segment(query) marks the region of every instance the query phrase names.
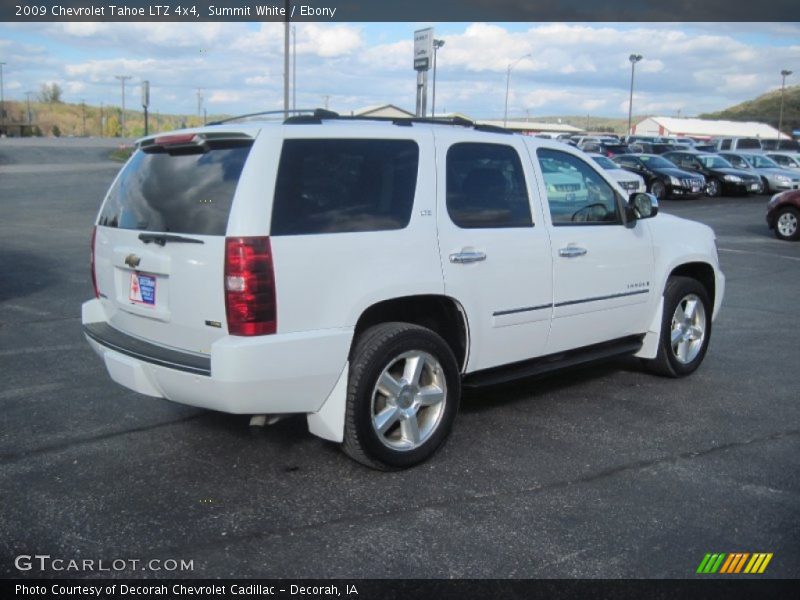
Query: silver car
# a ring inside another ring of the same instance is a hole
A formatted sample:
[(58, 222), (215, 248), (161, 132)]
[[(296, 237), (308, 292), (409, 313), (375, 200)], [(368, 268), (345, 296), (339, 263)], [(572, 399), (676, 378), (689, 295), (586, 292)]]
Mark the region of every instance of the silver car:
[(800, 173), (800, 153), (784, 151), (781, 152), (778, 151), (774, 152), (768, 152), (764, 154), (775, 161), (780, 167), (788, 169), (797, 169)]
[(800, 173), (780, 167), (776, 162), (764, 154), (720, 152), (718, 154), (730, 162), (734, 167), (748, 171), (761, 177), (764, 184), (764, 194), (793, 189), (800, 189)]

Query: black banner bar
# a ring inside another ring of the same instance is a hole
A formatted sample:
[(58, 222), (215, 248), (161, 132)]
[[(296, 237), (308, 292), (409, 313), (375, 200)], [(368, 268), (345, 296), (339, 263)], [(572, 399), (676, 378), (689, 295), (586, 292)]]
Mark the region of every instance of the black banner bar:
[(674, 0), (667, 2), (660, 0), (444, 0), (406, 0), (399, 2), (368, 0), (191, 0), (179, 0), (6, 0), (0, 6), (0, 21), (16, 22), (99, 21), (119, 22), (130, 21), (179, 22), (224, 21), (284, 21), (288, 15), (291, 21), (336, 22), (537, 22), (546, 21), (588, 22), (800, 22), (800, 3), (796, 0), (761, 0), (757, 2), (741, 2), (734, 0)]
[(246, 598), (348, 600), (467, 600), (476, 599), (529, 600), (533, 598), (562, 599), (628, 599), (643, 600), (761, 598), (780, 600), (799, 597), (800, 580), (778, 580), (710, 577), (706, 579), (682, 580), (358, 580), (115, 580), (111, 579), (55, 580), (3, 580), (0, 591), (3, 598), (57, 599), (100, 598), (135, 598), (141, 600), (188, 598)]

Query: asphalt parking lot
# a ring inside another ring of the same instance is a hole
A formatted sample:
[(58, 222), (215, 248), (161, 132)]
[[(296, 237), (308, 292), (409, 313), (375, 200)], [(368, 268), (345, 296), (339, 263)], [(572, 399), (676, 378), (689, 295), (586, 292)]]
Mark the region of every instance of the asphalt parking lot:
[[(251, 432), (247, 418), (208, 412), (134, 394), (112, 382), (80, 333), (80, 303), (92, 295), (88, 263), (92, 219), (119, 164), (106, 160), (114, 141), (69, 139), (48, 141), (1, 139), (0, 148), (0, 368), (0, 576), (252, 577), (551, 578), (692, 578), (706, 552), (769, 552), (775, 554), (763, 578), (800, 576), (800, 351), (797, 302), (800, 289), (800, 243), (778, 242), (763, 221), (767, 197), (663, 201), (662, 211), (706, 222), (717, 232), (728, 289), (704, 365), (690, 378), (672, 381), (645, 374), (629, 359), (467, 394), (450, 441), (432, 460), (410, 472), (376, 473), (349, 460), (338, 448), (309, 434), (302, 416)], [(47, 554), (65, 559), (193, 560), (193, 571), (179, 572), (130, 569), (109, 573), (18, 572), (13, 559), (19, 555)]]

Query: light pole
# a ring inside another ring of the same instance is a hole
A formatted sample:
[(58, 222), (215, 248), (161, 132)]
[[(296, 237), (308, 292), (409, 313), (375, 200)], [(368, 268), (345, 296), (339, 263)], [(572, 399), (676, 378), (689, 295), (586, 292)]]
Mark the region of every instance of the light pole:
[(632, 102), (633, 94), (634, 78), (635, 64), (640, 61), (644, 56), (636, 54), (632, 54), (628, 57), (631, 63), (631, 80), (630, 89), (629, 108), (628, 121), (627, 134), (631, 136), (632, 114)]
[(505, 100), (504, 113), (503, 126), (505, 127), (507, 122), (508, 104), (510, 81), (510, 74), (512, 69), (523, 59), (531, 56), (531, 54), (529, 53), (520, 57), (512, 63), (509, 63), (507, 69), (507, 76), (506, 87)]
[(784, 95), (785, 83), (786, 77), (792, 74), (792, 71), (788, 70), (782, 70), (780, 74), (782, 75), (781, 98), (780, 109), (778, 129), (778, 149), (780, 149), (780, 144), (782, 124), (782, 120), (784, 104)]
[(125, 81), (132, 78), (132, 76), (126, 76), (116, 75), (115, 78), (120, 80), (121, 84), (122, 96), (121, 124), (121, 137), (125, 137)]
[(439, 49), (445, 45), (445, 40), (434, 39), (433, 42), (434, 57), (433, 66), (433, 83), (432, 106), (432, 112), (431, 117), (435, 118), (436, 85), (437, 63), (437, 54)]

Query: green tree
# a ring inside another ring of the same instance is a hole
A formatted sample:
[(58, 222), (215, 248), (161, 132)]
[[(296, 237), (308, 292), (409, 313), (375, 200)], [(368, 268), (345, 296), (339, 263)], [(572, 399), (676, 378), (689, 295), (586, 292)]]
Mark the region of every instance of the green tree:
[(61, 135), (61, 131), (58, 125), (53, 125), (51, 132), (52, 132), (53, 136), (58, 137), (62, 136)]
[(56, 83), (50, 84), (42, 84), (39, 95), (39, 101), (45, 103), (61, 103), (63, 91), (61, 87)]

